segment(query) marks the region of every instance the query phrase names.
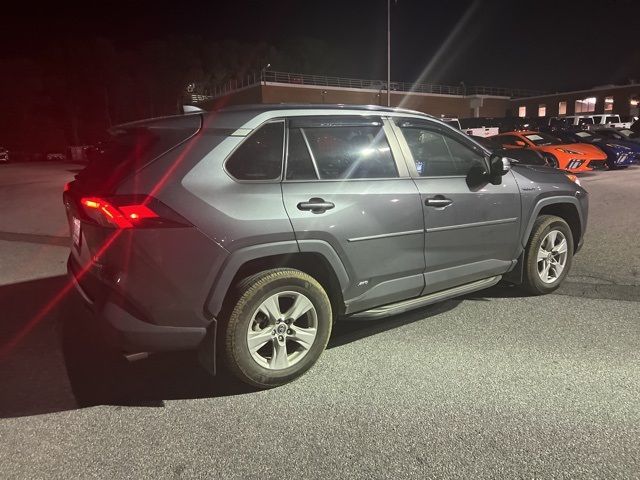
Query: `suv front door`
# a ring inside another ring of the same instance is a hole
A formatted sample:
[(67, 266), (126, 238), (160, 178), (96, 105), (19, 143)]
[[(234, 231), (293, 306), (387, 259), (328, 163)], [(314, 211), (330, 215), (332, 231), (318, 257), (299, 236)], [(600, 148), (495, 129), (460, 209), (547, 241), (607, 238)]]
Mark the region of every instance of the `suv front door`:
[(500, 185), (485, 184), (478, 188), (470, 188), (467, 184), (467, 175), (472, 165), (478, 164), (486, 170), (488, 166), (484, 150), (464, 136), (438, 123), (411, 119), (397, 119), (392, 123), (408, 162), (408, 167), (413, 176), (420, 193), (426, 231), (425, 242), (426, 267), (425, 272), (425, 293), (431, 293), (507, 272), (513, 264), (519, 242), (521, 208), (519, 190), (511, 171), (504, 176)]
[(302, 252), (314, 243), (328, 245), (337, 253), (349, 276), (349, 287), (343, 293), (348, 313), (354, 312), (420, 295), (424, 286), (424, 227), (421, 203), (416, 185), (410, 177), (404, 162), (394, 135), (379, 117), (322, 116), (292, 118), (288, 120), (286, 174), (282, 186), (284, 203)]

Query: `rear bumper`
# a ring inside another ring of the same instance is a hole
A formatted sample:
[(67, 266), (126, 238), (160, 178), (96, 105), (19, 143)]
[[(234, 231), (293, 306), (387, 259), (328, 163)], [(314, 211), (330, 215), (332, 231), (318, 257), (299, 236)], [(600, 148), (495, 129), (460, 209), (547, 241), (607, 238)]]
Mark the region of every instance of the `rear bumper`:
[(67, 265), (69, 279), (73, 282), (76, 291), (95, 318), (108, 343), (125, 353), (150, 352), (158, 352), (195, 349), (199, 346), (208, 331), (203, 327), (169, 326), (152, 324), (137, 317), (125, 307), (107, 299), (103, 302), (94, 302), (80, 284), (72, 267), (70, 259)]

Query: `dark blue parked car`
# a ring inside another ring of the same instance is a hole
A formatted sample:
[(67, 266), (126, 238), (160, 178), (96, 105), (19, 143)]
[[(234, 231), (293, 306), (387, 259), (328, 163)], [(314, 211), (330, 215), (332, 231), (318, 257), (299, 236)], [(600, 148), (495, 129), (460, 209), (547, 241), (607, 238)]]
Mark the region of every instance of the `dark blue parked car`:
[(598, 135), (597, 132), (591, 132), (583, 130), (567, 130), (557, 129), (552, 134), (564, 141), (575, 143), (589, 143), (595, 145), (607, 154), (607, 165), (609, 169), (624, 168), (635, 163), (640, 163), (640, 144), (626, 140), (618, 140)]

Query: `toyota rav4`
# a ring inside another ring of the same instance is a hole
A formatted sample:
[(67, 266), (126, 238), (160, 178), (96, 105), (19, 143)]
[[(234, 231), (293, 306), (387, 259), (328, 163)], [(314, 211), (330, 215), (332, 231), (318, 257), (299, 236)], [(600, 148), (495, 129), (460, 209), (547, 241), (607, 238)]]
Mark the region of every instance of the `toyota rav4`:
[(502, 279), (535, 295), (553, 292), (564, 279), (584, 238), (588, 205), (587, 192), (569, 175), (545, 166), (520, 164), (493, 154), (467, 136), (433, 117), (409, 110), (362, 106), (258, 105), (136, 122), (115, 127), (104, 150), (67, 186), (63, 195), (71, 232), (70, 278), (101, 324), (108, 339), (127, 355), (197, 348), (203, 365), (214, 374), (220, 360), (242, 381), (263, 388), (285, 384), (309, 370), (327, 345), (334, 322), (348, 316), (366, 319), (393, 315), (492, 286)]

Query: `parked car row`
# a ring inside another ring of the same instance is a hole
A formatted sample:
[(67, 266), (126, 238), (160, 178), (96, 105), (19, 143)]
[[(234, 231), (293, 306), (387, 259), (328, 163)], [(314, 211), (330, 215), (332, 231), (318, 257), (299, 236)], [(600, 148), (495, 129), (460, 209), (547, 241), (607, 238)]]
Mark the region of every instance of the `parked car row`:
[[(550, 166), (574, 173), (596, 170), (624, 168), (640, 162), (640, 142), (631, 140), (614, 129), (588, 131), (579, 129), (556, 129), (552, 132), (534, 131), (515, 131), (503, 133), (485, 138), (476, 138), (482, 145), (494, 151), (500, 150), (506, 156), (520, 162), (538, 164), (541, 158)], [(529, 154), (524, 157), (522, 151), (530, 151), (538, 153), (537, 158)]]
[(586, 114), (582, 115), (573, 115), (557, 117), (506, 117), (500, 118), (492, 117), (465, 118), (461, 119), (441, 116), (442, 121), (471, 135), (483, 137), (514, 131), (532, 131), (554, 129), (558, 128), (565, 129), (579, 128), (591, 130), (592, 129), (611, 128), (627, 130), (627, 134), (633, 130), (640, 135), (640, 126), (637, 122), (638, 118), (616, 114)]
[(61, 151), (38, 152), (19, 150), (11, 150), (0, 146), (0, 164), (4, 163), (39, 162), (47, 161), (54, 162), (62, 162), (67, 161), (67, 154)]
[(462, 120), (455, 118), (440, 118), (446, 123), (470, 135), (486, 148), (520, 162), (531, 164), (545, 163), (550, 166), (574, 173), (595, 170), (624, 168), (640, 162), (640, 126), (637, 121), (632, 125), (628, 122), (623, 122), (619, 115), (601, 114), (599, 115), (575, 115), (562, 117), (514, 118), (478, 118)]

